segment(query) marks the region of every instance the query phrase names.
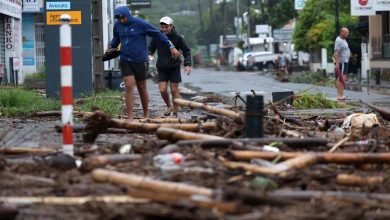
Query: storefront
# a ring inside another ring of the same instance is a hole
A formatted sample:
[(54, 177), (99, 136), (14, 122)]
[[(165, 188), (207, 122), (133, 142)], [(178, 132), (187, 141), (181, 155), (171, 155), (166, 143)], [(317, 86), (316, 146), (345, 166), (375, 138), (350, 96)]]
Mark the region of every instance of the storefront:
[(3, 81), (1, 82), (14, 83), (20, 82), (21, 78), (21, 74), (19, 62), (21, 58), (21, 40), (22, 42), (21, 26), (22, 0), (2, 0), (0, 3), (0, 77)]
[(22, 55), (23, 59), (22, 63), (24, 75), (25, 75), (41, 71), (43, 70), (45, 58), (44, 53), (44, 31), (43, 0), (23, 0), (22, 29), (23, 41), (22, 45), (23, 51)]

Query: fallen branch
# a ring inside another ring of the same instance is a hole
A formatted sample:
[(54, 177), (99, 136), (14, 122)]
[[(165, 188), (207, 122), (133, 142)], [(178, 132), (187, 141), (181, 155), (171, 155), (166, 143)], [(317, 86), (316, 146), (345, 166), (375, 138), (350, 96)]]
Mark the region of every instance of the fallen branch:
[(240, 113), (230, 110), (218, 108), (205, 104), (197, 102), (189, 101), (182, 99), (176, 99), (175, 98), (174, 103), (180, 106), (191, 107), (189, 108), (201, 109), (208, 112), (213, 113), (231, 118), (240, 122), (242, 122), (242, 118)]
[(217, 136), (210, 135), (204, 134), (200, 134), (171, 128), (160, 127), (162, 128), (157, 129), (157, 134), (158, 138), (166, 140), (174, 141), (183, 140), (225, 140), (224, 138)]
[(331, 153), (333, 153), (335, 151), (342, 145), (351, 139), (351, 137), (349, 134), (348, 136), (344, 138), (335, 144), (329, 151)]
[(76, 197), (52, 197), (0, 197), (0, 203), (15, 204), (19, 205), (28, 204), (37, 204), (60, 205), (80, 205), (84, 204), (88, 202), (93, 202), (114, 203), (136, 203), (134, 204), (143, 203), (148, 203), (149, 201), (145, 199), (141, 199), (128, 196), (98, 196)]
[(384, 179), (382, 176), (378, 176), (366, 177), (354, 175), (342, 174), (338, 174), (336, 180), (337, 184), (343, 185), (354, 186), (371, 186), (378, 185), (383, 183)]
[(253, 164), (239, 162), (223, 161), (223, 164), (229, 168), (232, 169), (242, 168), (243, 169), (250, 172), (263, 174), (274, 175), (279, 174), (284, 175), (289, 171), (295, 169), (300, 169), (308, 166), (317, 162), (317, 157), (316, 155), (312, 153), (307, 153), (309, 154), (304, 154), (299, 156), (274, 165), (273, 167), (264, 167), (256, 165), (251, 165)]
[(360, 99), (359, 102), (367, 106), (377, 112), (386, 120), (390, 121), (390, 110), (376, 106), (369, 102), (366, 102)]
[(302, 148), (309, 147), (326, 146), (330, 140), (323, 138), (246, 138), (230, 139), (226, 138), (218, 140), (212, 139), (213, 140), (204, 139), (197, 139), (182, 141), (180, 141), (176, 144), (181, 146), (194, 144), (199, 145), (206, 147), (215, 145), (221, 147), (228, 147), (235, 143), (239, 143), (244, 146), (249, 145), (265, 145), (270, 144), (275, 142), (279, 142), (285, 144), (289, 147), (293, 147)]
[(152, 179), (147, 177), (113, 171), (106, 170), (102, 169), (97, 169), (92, 172), (92, 177), (95, 181), (102, 182), (108, 182), (114, 184), (139, 188), (164, 193), (171, 193), (184, 196), (201, 195), (211, 197), (213, 193), (213, 190), (208, 188), (193, 186), (181, 183), (172, 182), (157, 180)]
[(0, 174), (0, 185), (2, 188), (11, 187), (50, 187), (55, 186), (56, 182), (53, 179), (36, 176), (28, 175), (17, 175), (9, 173), (2, 173), (4, 174)]
[(161, 124), (155, 123), (130, 122), (128, 122), (125, 120), (116, 119), (112, 119), (112, 125), (114, 128), (118, 128), (127, 129), (133, 132), (145, 132), (147, 133), (156, 131), (158, 128), (162, 127), (167, 128), (171, 128), (188, 131), (198, 131), (202, 130), (207, 131), (213, 130), (217, 128), (217, 123), (213, 122), (199, 123), (201, 124), (195, 123), (165, 123)]
[(30, 154), (30, 155), (45, 154), (50, 154), (57, 153), (58, 151), (54, 149), (50, 148), (36, 148), (18, 147), (2, 147), (4, 148), (0, 148), (0, 154), (11, 155)]
[[(55, 116), (60, 117), (62, 113), (60, 112), (62, 111), (47, 111), (43, 112), (37, 112), (32, 114), (33, 117), (50, 117)], [(76, 116), (83, 116), (92, 114), (92, 112), (75, 111), (73, 111), (73, 115)]]
[(145, 119), (139, 119), (135, 120), (135, 121), (143, 123), (155, 123), (159, 124), (166, 123), (193, 123), (194, 121), (189, 119), (171, 118), (149, 118)]
[(208, 131), (213, 130), (217, 128), (217, 122), (199, 123), (201, 124), (193, 123), (166, 123), (162, 124), (152, 123), (144, 123), (133, 121), (129, 122), (125, 120), (115, 119), (111, 119), (111, 117), (103, 112), (99, 111), (95, 111), (95, 112), (84, 120), (87, 122), (86, 128), (87, 134), (84, 135), (84, 141), (88, 142), (92, 142), (96, 139), (99, 134), (104, 133), (110, 128), (117, 128), (124, 129), (128, 130), (132, 132), (143, 133), (148, 133), (155, 132), (158, 128), (163, 127), (168, 128), (172, 128), (189, 131)]
[(123, 154), (115, 154), (113, 155), (106, 155), (92, 156), (85, 159), (84, 159), (82, 164), (80, 168), (83, 171), (88, 172), (94, 169), (103, 167), (107, 165), (114, 165), (114, 164), (130, 162), (136, 160), (138, 160), (142, 158), (142, 156), (138, 154), (131, 154), (127, 155)]
[(236, 203), (230, 202), (223, 202), (215, 201), (209, 198), (205, 199), (203, 196), (200, 200), (195, 197), (189, 198), (178, 195), (172, 194), (158, 193), (151, 191), (147, 191), (138, 189), (136, 190), (129, 190), (129, 195), (136, 198), (140, 198), (147, 199), (153, 201), (162, 202), (166, 203), (167, 202), (188, 202), (199, 208), (211, 209), (214, 208), (220, 212), (227, 213), (237, 213), (239, 209)]
[(229, 190), (225, 196), (243, 198), (251, 199), (251, 203), (255, 204), (264, 203), (264, 201), (270, 200), (276, 202), (281, 202), (294, 200), (309, 201), (313, 199), (321, 199), (326, 197), (331, 198), (342, 198), (364, 200), (378, 200), (384, 202), (390, 202), (390, 194), (380, 193), (368, 193), (364, 192), (362, 193), (358, 192), (340, 191), (325, 191), (295, 190), (280, 190), (270, 191), (265, 193), (252, 190)]
[[(313, 152), (318, 158), (317, 162), (322, 163), (338, 163), (342, 164), (355, 163), (390, 163), (390, 153), (319, 153)], [(272, 152), (250, 151), (231, 151), (227, 154), (233, 159), (238, 160), (250, 160), (256, 158), (268, 160), (272, 160), (276, 158), (280, 158), (281, 160), (285, 160), (300, 156), (309, 153), (307, 152)]]

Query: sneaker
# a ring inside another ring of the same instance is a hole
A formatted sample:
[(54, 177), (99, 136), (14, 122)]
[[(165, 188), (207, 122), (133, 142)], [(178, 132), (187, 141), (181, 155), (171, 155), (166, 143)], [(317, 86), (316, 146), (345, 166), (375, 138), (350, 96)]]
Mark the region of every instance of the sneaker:
[(171, 106), (169, 106), (169, 108), (168, 106), (164, 112), (164, 115), (168, 117), (168, 115), (169, 117), (172, 111), (173, 110)]

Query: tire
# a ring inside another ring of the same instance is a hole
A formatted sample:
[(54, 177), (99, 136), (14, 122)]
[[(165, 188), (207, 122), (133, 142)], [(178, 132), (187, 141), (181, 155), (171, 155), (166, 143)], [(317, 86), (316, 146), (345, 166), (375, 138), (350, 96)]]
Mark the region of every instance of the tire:
[(269, 71), (270, 70), (275, 68), (275, 64), (271, 62), (267, 62), (269, 63), (266, 63), (266, 67)]

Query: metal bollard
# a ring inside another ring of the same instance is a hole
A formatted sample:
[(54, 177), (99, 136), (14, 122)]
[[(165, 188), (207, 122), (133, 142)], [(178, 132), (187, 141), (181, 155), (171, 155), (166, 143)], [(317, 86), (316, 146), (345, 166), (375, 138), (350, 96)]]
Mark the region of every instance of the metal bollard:
[(245, 133), (246, 137), (250, 138), (263, 137), (263, 125), (264, 103), (264, 97), (262, 96), (256, 96), (248, 95), (247, 98), (246, 103), (245, 124)]
[(61, 76), (61, 88), (62, 110), (62, 121), (63, 127), (62, 131), (63, 139), (63, 153), (72, 156), (74, 155), (73, 134), (73, 99), (72, 76), (72, 51), (71, 47), (72, 43), (71, 34), (71, 25), (70, 27), (71, 16), (67, 14), (63, 14), (60, 18), (61, 23), (60, 30), (60, 38)]

